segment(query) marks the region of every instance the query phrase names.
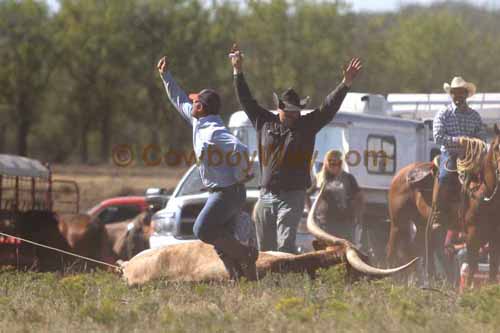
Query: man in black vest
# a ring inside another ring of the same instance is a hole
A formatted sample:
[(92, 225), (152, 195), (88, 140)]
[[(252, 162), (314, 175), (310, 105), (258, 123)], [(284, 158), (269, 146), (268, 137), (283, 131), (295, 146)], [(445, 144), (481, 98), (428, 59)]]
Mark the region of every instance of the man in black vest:
[(303, 212), (306, 190), (311, 185), (310, 176), (310, 164), (313, 153), (316, 133), (324, 126), (330, 122), (340, 107), (353, 81), (358, 74), (362, 67), (360, 58), (353, 58), (345, 68), (343, 81), (325, 99), (322, 105), (312, 112), (302, 116), (300, 111), (306, 106), (306, 100), (301, 100), (298, 94), (292, 89), (288, 89), (279, 97), (275, 93), (273, 96), (278, 114), (273, 113), (259, 105), (253, 98), (243, 75), (242, 64), (243, 60), (239, 49), (234, 45), (230, 55), (233, 68), (235, 90), (240, 103), (257, 132), (257, 137), (261, 175), (261, 191), (259, 200), (256, 205), (254, 213), (259, 248), (262, 252), (271, 250), (294, 253), (296, 249), (295, 245), (296, 231)]

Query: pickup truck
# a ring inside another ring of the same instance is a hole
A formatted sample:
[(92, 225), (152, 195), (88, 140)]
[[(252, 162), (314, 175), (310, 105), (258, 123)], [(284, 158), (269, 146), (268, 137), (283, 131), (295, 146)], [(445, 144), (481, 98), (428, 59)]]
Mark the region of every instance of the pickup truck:
[[(196, 239), (193, 233), (193, 226), (197, 216), (203, 207), (208, 197), (208, 192), (204, 189), (197, 166), (193, 165), (184, 175), (179, 182), (167, 203), (164, 209), (158, 211), (152, 216), (153, 232), (149, 240), (151, 248), (155, 248), (165, 246), (192, 241)], [(255, 177), (246, 183), (247, 197), (247, 201), (244, 209), (248, 214), (252, 215), (253, 208), (259, 197), (259, 185), (260, 174), (258, 164), (253, 167), (255, 171)], [(305, 252), (312, 251), (312, 240), (315, 238), (307, 232), (305, 225), (306, 220), (305, 211), (297, 233), (297, 252)]]

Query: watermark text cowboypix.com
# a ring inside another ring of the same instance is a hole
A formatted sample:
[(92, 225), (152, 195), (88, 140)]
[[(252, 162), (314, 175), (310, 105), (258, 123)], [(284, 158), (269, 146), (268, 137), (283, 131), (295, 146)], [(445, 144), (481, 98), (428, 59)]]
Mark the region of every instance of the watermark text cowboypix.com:
[[(201, 159), (211, 166), (219, 166), (224, 164), (230, 166), (235, 166), (243, 164), (242, 168), (250, 170), (251, 166), (258, 155), (258, 151), (249, 152), (223, 151), (216, 147), (211, 147), (201, 152), (200, 158), (196, 158), (195, 152), (191, 150), (183, 150), (172, 148), (162, 150), (159, 145), (151, 144), (134, 147), (128, 144), (118, 144), (113, 147), (112, 152), (112, 159), (115, 165), (122, 167), (130, 166), (135, 161), (142, 161), (145, 166), (156, 166), (165, 165), (170, 167), (191, 166), (193, 163), (199, 165)], [(395, 157), (388, 155), (384, 150), (376, 151), (366, 150), (361, 153), (355, 150), (350, 150), (344, 154), (338, 150), (346, 164), (350, 167), (355, 167), (359, 165), (364, 161), (364, 165), (368, 165), (370, 159), (373, 167), (377, 167), (379, 163), (387, 164), (387, 160), (391, 160)], [(281, 149), (279, 157), (283, 164), (301, 166), (315, 160), (318, 154), (317, 150), (311, 155), (306, 152), (289, 152), (285, 157)], [(264, 166), (270, 161), (269, 157), (275, 150), (273, 146), (262, 147), (261, 162)]]

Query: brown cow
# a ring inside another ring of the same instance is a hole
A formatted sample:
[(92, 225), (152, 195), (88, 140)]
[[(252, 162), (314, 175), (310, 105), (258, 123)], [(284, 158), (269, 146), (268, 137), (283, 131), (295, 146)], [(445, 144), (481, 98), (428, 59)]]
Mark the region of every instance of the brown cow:
[[(155, 279), (163, 278), (172, 281), (205, 281), (228, 280), (229, 276), (214, 249), (211, 245), (198, 241), (144, 251), (127, 262), (121, 262), (123, 276), (129, 285), (142, 284)], [(350, 272), (373, 276), (386, 276), (405, 269), (414, 263), (416, 259), (405, 265), (392, 269), (381, 269), (370, 266), (362, 260), (356, 248), (348, 241), (329, 234), (319, 228), (314, 220), (314, 214), (317, 204), (316, 200), (309, 213), (307, 226), (310, 232), (327, 245), (325, 249), (305, 254), (297, 255), (275, 252), (260, 252), (256, 265), (259, 278), (270, 272), (284, 273), (289, 272), (306, 272), (313, 275), (318, 268), (326, 268), (346, 261)], [(318, 196), (323, 195), (323, 187)]]
[[(113, 264), (119, 259), (112, 250), (114, 244), (103, 226), (91, 222), (89, 216), (84, 214), (76, 214), (59, 216), (53, 212), (43, 211), (18, 212), (14, 221), (8, 224), (4, 223), (0, 224), (0, 231), (31, 241), (82, 256)], [(8, 265), (23, 269), (29, 268), (41, 271), (60, 271), (70, 269), (86, 270), (97, 267), (98, 264), (45, 248), (25, 242), (21, 242), (18, 248), (2, 246), (2, 252), (9, 251), (10, 255), (2, 254), (0, 265)]]
[[(64, 233), (70, 233), (70, 229), (65, 227), (58, 219), (55, 213), (44, 211), (30, 211), (26, 212), (18, 212), (7, 230), (2, 227), (2, 232), (38, 243), (59, 249), (65, 251), (73, 252), (74, 251), (71, 247)], [(20, 269), (25, 269), (30, 268), (42, 271), (46, 271), (63, 270), (69, 265), (74, 262), (74, 258), (58, 253), (53, 250), (33, 245), (27, 242), (21, 242), (15, 252), (15, 256), (11, 256), (13, 262), (3, 262), (0, 264), (9, 264)]]
[[(65, 215), (59, 217), (59, 230), (68, 243), (71, 252), (83, 256), (112, 264), (117, 258), (113, 253), (112, 248), (113, 245), (106, 232), (104, 227), (96, 223), (92, 222), (90, 216), (86, 214), (77, 214), (73, 215)], [(90, 267), (94, 267), (94, 265), (90, 265)]]
[[(131, 219), (121, 222), (105, 225), (106, 241), (110, 242), (114, 257), (121, 260), (128, 260), (140, 252), (149, 248), (149, 239), (152, 229), (150, 226), (152, 212), (146, 211)], [(102, 244), (101, 248), (105, 248), (107, 244)], [(128, 228), (130, 224), (133, 228)]]

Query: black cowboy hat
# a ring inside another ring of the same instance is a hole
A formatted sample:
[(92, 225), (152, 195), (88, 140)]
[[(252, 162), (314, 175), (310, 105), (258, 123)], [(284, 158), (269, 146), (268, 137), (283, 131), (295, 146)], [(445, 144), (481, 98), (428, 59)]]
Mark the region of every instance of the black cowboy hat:
[(310, 97), (308, 96), (302, 99), (298, 95), (293, 88), (288, 88), (280, 97), (275, 93), (273, 93), (273, 100), (275, 105), (277, 109), (281, 109), (285, 111), (300, 111), (305, 108), (305, 107), (309, 101)]

